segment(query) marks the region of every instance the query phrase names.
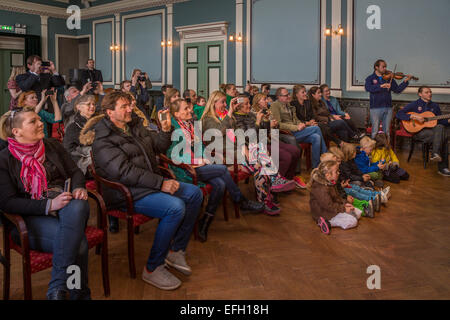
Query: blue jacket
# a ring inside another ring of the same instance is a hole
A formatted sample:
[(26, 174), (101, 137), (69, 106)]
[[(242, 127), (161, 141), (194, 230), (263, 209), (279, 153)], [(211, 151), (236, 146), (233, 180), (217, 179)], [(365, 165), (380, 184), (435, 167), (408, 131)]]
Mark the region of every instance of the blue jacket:
[[(329, 102), (332, 106), (335, 112), (334, 113), (330, 111), (331, 114), (337, 114), (335, 115), (345, 116), (345, 112), (343, 112), (340, 106), (338, 101), (335, 97), (331, 96), (328, 98), (330, 99)], [(328, 109), (329, 107), (326, 100), (322, 97), (322, 101), (324, 102), (327, 107)]]
[[(427, 103), (423, 99), (419, 99), (410, 103), (401, 109), (397, 112), (396, 117), (401, 120), (410, 120), (409, 112), (419, 113), (419, 114), (427, 111), (431, 111), (433, 113), (437, 116), (442, 115), (440, 108), (438, 104), (431, 101)], [(437, 122), (447, 127), (449, 124), (448, 119), (442, 119)]]
[(391, 91), (398, 94), (402, 92), (409, 84), (409, 82), (402, 82), (399, 86), (395, 80), (392, 80), (391, 86), (391, 90), (385, 88), (381, 88), (380, 85), (389, 82), (379, 77), (374, 73), (366, 78), (365, 86), (365, 90), (370, 93), (370, 108), (392, 107), (392, 102)]
[(376, 172), (379, 171), (378, 163), (380, 162), (372, 163), (371, 164), (370, 159), (366, 153), (358, 147), (357, 148), (357, 152), (356, 156), (354, 160), (357, 166), (362, 173), (365, 174), (372, 172)]

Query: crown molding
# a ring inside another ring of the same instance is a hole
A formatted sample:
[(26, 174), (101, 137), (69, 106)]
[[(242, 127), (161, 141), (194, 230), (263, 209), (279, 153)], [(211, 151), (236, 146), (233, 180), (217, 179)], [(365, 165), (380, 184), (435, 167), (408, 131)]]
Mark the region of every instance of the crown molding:
[[(81, 19), (88, 19), (125, 12), (160, 6), (164, 6), (168, 4), (186, 2), (190, 0), (123, 0), (115, 2), (81, 9)], [(48, 16), (54, 18), (66, 18), (70, 15), (66, 12), (66, 8), (63, 8), (47, 5), (32, 3), (20, 0), (0, 0), (0, 9), (8, 11), (19, 12), (23, 13)], [(61, 2), (66, 2), (66, 0), (61, 0)]]

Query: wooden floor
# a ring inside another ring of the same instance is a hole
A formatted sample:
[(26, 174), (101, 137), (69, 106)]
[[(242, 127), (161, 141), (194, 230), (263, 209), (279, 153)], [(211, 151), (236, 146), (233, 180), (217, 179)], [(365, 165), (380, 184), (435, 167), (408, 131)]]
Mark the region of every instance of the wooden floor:
[[(311, 218), (309, 211), (309, 196), (307, 191), (296, 191), (281, 196), (282, 212), (279, 217), (247, 214), (238, 219), (232, 217), (228, 222), (224, 222), (221, 208), (211, 228), (207, 243), (191, 241), (187, 251), (187, 258), (194, 272), (189, 278), (173, 271), (184, 282), (177, 291), (166, 292), (146, 284), (139, 277), (149, 253), (156, 225), (156, 220), (144, 225), (136, 239), (136, 261), (138, 268), (138, 278), (133, 280), (129, 278), (128, 271), (125, 227), (122, 223), (120, 233), (109, 236), (111, 299), (349, 299), (450, 299), (450, 179), (437, 174), (435, 163), (424, 171), (418, 150), (410, 163), (406, 164), (406, 153), (399, 154), (402, 165), (411, 175), (410, 181), (392, 186), (392, 199), (374, 219), (362, 218), (358, 228), (346, 231), (335, 228), (329, 236), (322, 234)], [(104, 299), (100, 271), (100, 257), (90, 250), (89, 279), (93, 299)], [(11, 299), (23, 299), (21, 259), (17, 253), (12, 252)], [(33, 299), (44, 299), (50, 275), (50, 269), (33, 275)], [(369, 290), (366, 286), (368, 275), (365, 270), (371, 265), (378, 265), (381, 269), (381, 290)], [(248, 186), (243, 185), (241, 189), (249, 196), (253, 195)]]

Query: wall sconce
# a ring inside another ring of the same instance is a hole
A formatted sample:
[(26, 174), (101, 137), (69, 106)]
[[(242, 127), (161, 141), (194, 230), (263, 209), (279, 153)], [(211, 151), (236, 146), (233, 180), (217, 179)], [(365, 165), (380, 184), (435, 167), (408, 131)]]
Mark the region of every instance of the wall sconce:
[(338, 35), (342, 36), (344, 34), (344, 30), (341, 24), (340, 23), (337, 29), (338, 30), (333, 30), (330, 26), (325, 29), (325, 35), (328, 36), (334, 35)]
[(172, 45), (172, 41), (170, 40), (166, 41), (168, 42), (162, 41), (161, 42), (161, 47), (166, 47), (164, 46), (171, 47)]
[(118, 45), (111, 45), (110, 48), (111, 51), (119, 51), (120, 50), (120, 46)]
[(230, 34), (229, 38), (229, 42), (230, 41), (242, 42), (243, 38), (240, 32), (239, 35), (235, 37), (235, 35), (234, 34)]

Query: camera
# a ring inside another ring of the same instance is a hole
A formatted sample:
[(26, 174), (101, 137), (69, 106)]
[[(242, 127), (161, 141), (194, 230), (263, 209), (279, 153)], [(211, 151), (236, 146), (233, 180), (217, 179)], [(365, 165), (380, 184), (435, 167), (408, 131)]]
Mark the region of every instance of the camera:
[(238, 99), (237, 97), (237, 103), (240, 104), (244, 102), (244, 98), (243, 97), (239, 97)]
[(46, 67), (50, 67), (50, 62), (48, 61), (42, 61), (41, 66)]
[(263, 109), (262, 112), (265, 116), (266, 115), (268, 114), (268, 110), (267, 109)]
[(46, 96), (50, 96), (54, 94), (54, 90), (47, 90), (45, 94)]
[(138, 77), (138, 81), (145, 81), (146, 79), (146, 75), (145, 77), (146, 73), (144, 72), (142, 72)]
[(92, 85), (92, 89), (95, 90), (97, 87), (98, 83), (96, 82), (92, 82), (91, 85)]

